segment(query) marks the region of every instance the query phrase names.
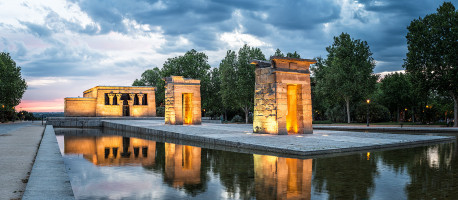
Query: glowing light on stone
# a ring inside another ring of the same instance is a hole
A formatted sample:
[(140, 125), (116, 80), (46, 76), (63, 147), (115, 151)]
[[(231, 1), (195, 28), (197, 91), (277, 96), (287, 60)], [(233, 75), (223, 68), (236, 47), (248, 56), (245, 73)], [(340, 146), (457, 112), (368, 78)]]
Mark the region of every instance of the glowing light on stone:
[(190, 125), (191, 123), (192, 125), (192, 93), (184, 93), (183, 96), (183, 108), (184, 124)]
[(287, 109), (288, 111), (286, 116), (287, 130), (288, 133), (292, 133), (297, 134), (298, 132), (297, 112), (297, 85), (287, 85)]

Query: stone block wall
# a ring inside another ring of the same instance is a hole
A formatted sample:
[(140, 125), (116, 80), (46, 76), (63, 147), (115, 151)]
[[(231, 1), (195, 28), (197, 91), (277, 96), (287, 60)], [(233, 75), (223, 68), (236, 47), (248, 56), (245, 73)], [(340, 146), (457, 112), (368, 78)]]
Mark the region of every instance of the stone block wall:
[(183, 113), (183, 93), (192, 93), (192, 123), (190, 124), (196, 125), (201, 124), (201, 105), (200, 84), (200, 80), (188, 79), (181, 76), (172, 76), (165, 79), (166, 83), (165, 98), (165, 123), (173, 125), (182, 125), (184, 120)]
[[(312, 124), (312, 116), (311, 93), (309, 65), (317, 62), (313, 60), (276, 57), (272, 57), (270, 63), (264, 62), (255, 62), (256, 66), (255, 90), (253, 131), (257, 133), (280, 134), (306, 134), (313, 133)], [(288, 131), (287, 126), (288, 104), (288, 85), (293, 85), (297, 88), (296, 93), (296, 108), (293, 112), (297, 114), (297, 127), (295, 123), (294, 131)]]
[(64, 107), (64, 116), (67, 117), (95, 117), (96, 115), (95, 111), (96, 105), (96, 98), (65, 98)]

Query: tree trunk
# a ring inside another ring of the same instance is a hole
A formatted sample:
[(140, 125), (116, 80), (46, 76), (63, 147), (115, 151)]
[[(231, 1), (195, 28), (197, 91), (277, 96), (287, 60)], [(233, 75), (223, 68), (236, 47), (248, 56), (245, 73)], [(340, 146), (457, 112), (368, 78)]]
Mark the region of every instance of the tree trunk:
[(454, 123), (453, 127), (458, 127), (458, 95), (453, 93), (452, 92), (452, 96), (454, 101)]
[(347, 123), (350, 123), (351, 122), (350, 115), (350, 98), (346, 97), (345, 98), (346, 104), (347, 118)]
[(412, 122), (415, 123), (415, 116), (414, 107), (412, 107)]
[(246, 124), (248, 124), (248, 120), (249, 108), (244, 108), (243, 111), (245, 112), (245, 116)]
[(400, 116), (399, 105), (397, 108), (397, 121), (399, 124), (400, 120)]

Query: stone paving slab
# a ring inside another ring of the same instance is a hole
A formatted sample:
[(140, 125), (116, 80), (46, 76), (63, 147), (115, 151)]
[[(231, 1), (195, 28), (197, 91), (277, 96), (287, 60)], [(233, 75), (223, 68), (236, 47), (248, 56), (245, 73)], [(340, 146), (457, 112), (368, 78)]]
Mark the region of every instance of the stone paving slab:
[(454, 141), (456, 137), (444, 136), (414, 135), (402, 134), (373, 133), (342, 131), (314, 130), (314, 134), (300, 135), (282, 135), (252, 134), (252, 124), (207, 124), (186, 126), (180, 125), (165, 125), (163, 121), (155, 120), (130, 120), (126, 121), (118, 120), (107, 120), (102, 122), (104, 127), (123, 131), (127, 131), (160, 137), (199, 142), (214, 145), (220, 145), (238, 148), (249, 149), (260, 151), (292, 155), (304, 156), (346, 152), (384, 148), (400, 147), (412, 145), (434, 143), (448, 141)]
[(39, 148), (25, 192), (22, 199), (62, 199), (74, 199), (74, 196), (69, 177), (66, 171), (64, 162), (61, 155), (53, 128), (51, 125), (47, 125)]
[(382, 132), (397, 132), (410, 133), (408, 132), (415, 133), (458, 133), (458, 128), (450, 127), (410, 127), (412, 126), (406, 127), (392, 127), (368, 126), (370, 127), (364, 126), (335, 126), (317, 125), (313, 125), (314, 130), (315, 129), (324, 130), (332, 130), (353, 131), (361, 131)]
[(0, 199), (20, 199), (25, 190), (28, 179), (37, 151), (44, 129), (41, 124), (28, 122), (15, 122), (17, 123), (4, 124), (0, 124), (0, 182)]

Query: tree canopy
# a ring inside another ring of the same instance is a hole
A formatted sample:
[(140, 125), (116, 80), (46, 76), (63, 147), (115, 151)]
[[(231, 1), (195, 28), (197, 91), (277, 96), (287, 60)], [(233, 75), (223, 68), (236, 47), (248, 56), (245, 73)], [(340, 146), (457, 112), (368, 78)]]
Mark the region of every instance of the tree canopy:
[(240, 109), (245, 113), (245, 120), (247, 124), (250, 110), (252, 110), (254, 101), (255, 75), (255, 66), (250, 64), (250, 61), (255, 60), (264, 60), (266, 59), (262, 51), (258, 48), (251, 47), (246, 44), (241, 48), (240, 47), (237, 57), (233, 51), (228, 51), (226, 56), (220, 64), (221, 70), (221, 85), (222, 101), (226, 108), (230, 107)]
[(334, 38), (334, 43), (330, 46), (326, 48), (328, 55), (327, 59), (319, 62), (314, 70), (316, 78), (316, 88), (324, 97), (344, 100), (346, 106), (347, 118), (347, 122), (350, 123), (350, 101), (360, 101), (374, 91), (376, 82), (378, 77), (372, 73), (375, 66), (374, 59), (372, 58), (372, 54), (366, 41), (357, 40), (351, 39), (349, 34), (343, 33), (339, 36)]
[[(17, 106), (20, 102), (24, 93), (27, 88), (26, 80), (22, 78), (21, 73), (21, 67), (17, 66), (15, 62), (8, 53), (2, 52), (0, 54), (0, 102), (1, 106), (0, 109), (7, 112), (12, 112), (14, 111), (13, 107)], [(2, 119), (3, 121), (3, 114)]]
[(400, 108), (405, 107), (410, 107), (412, 99), (412, 86), (407, 75), (403, 73), (393, 73), (385, 76), (381, 81), (381, 86), (380, 88), (383, 95), (381, 101), (389, 108), (392, 113), (397, 113), (397, 120), (399, 123), (399, 113)]
[(412, 74), (419, 83), (428, 89), (437, 90), (437, 92), (449, 95), (454, 100), (454, 118), (455, 122), (454, 126), (458, 128), (458, 36), (458, 13), (453, 4), (449, 2), (445, 2), (437, 9), (437, 13), (427, 15), (423, 18), (413, 20), (407, 28), (408, 30), (407, 38), (408, 52), (405, 61), (404, 66), (407, 72)]
[(208, 98), (211, 93), (210, 77), (211, 77), (210, 65), (208, 63), (208, 58), (206, 54), (202, 52), (198, 52), (193, 49), (183, 55), (172, 58), (168, 58), (161, 69), (156, 67), (151, 70), (146, 70), (142, 75), (141, 79), (138, 79), (133, 82), (133, 86), (140, 86), (144, 85), (157, 87), (156, 96), (156, 103), (157, 107), (164, 104), (165, 94), (164, 90), (165, 83), (162, 78), (172, 76), (182, 76), (186, 78), (191, 78), (201, 80), (201, 86), (202, 108), (205, 109), (209, 105)]

